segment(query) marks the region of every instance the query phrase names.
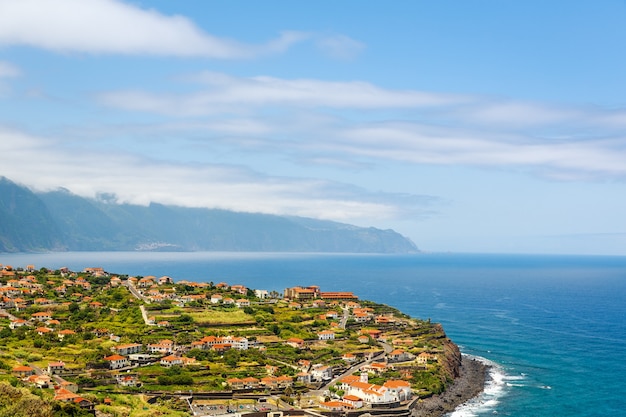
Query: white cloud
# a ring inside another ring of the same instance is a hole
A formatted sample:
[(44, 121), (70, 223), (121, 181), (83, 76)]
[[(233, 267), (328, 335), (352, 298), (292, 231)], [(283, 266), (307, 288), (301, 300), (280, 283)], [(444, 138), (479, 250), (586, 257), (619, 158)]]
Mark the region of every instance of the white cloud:
[(345, 35), (338, 34), (336, 35), (319, 37), (316, 42), (318, 48), (330, 57), (342, 60), (354, 60), (365, 48), (365, 44), (355, 40)]
[(4, 98), (10, 96), (11, 93), (11, 89), (6, 79), (10, 78), (14, 78), (20, 76), (21, 72), (19, 68), (12, 64), (4, 61), (0, 61), (0, 98)]
[(98, 98), (105, 104), (123, 109), (145, 111), (171, 115), (190, 116), (216, 113), (241, 111), (244, 107), (279, 106), (296, 106), (306, 108), (324, 107), (361, 109), (435, 107), (465, 102), (467, 98), (462, 96), (447, 94), (440, 94), (408, 90), (392, 90), (381, 88), (370, 83), (358, 81), (348, 82), (338, 82), (307, 79), (286, 79), (264, 76), (245, 78), (239, 78), (219, 73), (206, 72), (192, 77), (193, 81), (202, 82), (203, 86), (197, 92), (186, 94), (157, 94), (140, 91), (123, 91), (103, 93)]
[[(186, 78), (200, 85), (195, 92), (175, 95), (157, 94), (146, 92), (111, 92), (100, 95), (99, 99), (106, 104), (124, 109), (145, 111), (185, 118), (192, 117), (215, 118), (198, 129), (212, 140), (229, 140), (231, 145), (288, 155), (293, 160), (347, 167), (355, 167), (394, 161), (416, 164), (462, 165), (501, 168), (513, 167), (540, 175), (562, 179), (601, 178), (626, 178), (626, 133), (620, 123), (625, 120), (623, 112), (597, 108), (550, 105), (542, 103), (429, 93), (412, 90), (390, 90), (365, 82), (337, 82), (303, 79), (290, 80), (263, 76), (240, 78), (218, 73), (205, 72)], [(355, 116), (350, 114), (350, 110), (366, 110)], [(428, 118), (428, 123), (415, 121)]]
[(0, 0), (0, 44), (11, 45), (23, 45), (63, 52), (82, 52), (100, 54), (136, 54), (178, 56), (194, 56), (224, 59), (246, 58), (266, 54), (283, 52), (295, 43), (309, 37), (309, 35), (296, 32), (282, 32), (279, 37), (264, 44), (256, 45), (247, 45), (228, 39), (219, 38), (206, 33), (187, 18), (182, 16), (166, 16), (154, 10), (148, 10), (115, 0)]
[(3, 78), (16, 77), (22, 74), (18, 67), (10, 63), (2, 61), (0, 61), (0, 78)]
[[(12, 156), (3, 162), (1, 174), (12, 180), (40, 190), (48, 190), (63, 187), (79, 195), (94, 198), (103, 194), (115, 194), (117, 202), (147, 205), (151, 202), (184, 206), (221, 208), (239, 211), (296, 215), (352, 222), (378, 220), (392, 217), (409, 212), (417, 213), (435, 200), (431, 197), (411, 196), (375, 193), (354, 186), (317, 179), (271, 176), (237, 166), (205, 163), (185, 164), (172, 161), (158, 161), (114, 151), (103, 152), (75, 148), (59, 139), (38, 137), (13, 130), (0, 128), (0, 154)], [(25, 160), (37, 162), (24, 169)]]
[(572, 120), (579, 120), (580, 116), (584, 116), (584, 112), (578, 109), (555, 106), (549, 106), (542, 103), (536, 103), (508, 100), (489, 100), (487, 101), (474, 103), (466, 108), (460, 109), (462, 118), (471, 123), (475, 123), (497, 125), (512, 127), (516, 128), (521, 127), (533, 127), (543, 125), (559, 123)]
[[(337, 82), (303, 79), (290, 80), (263, 76), (240, 78), (218, 73), (205, 72), (186, 79), (200, 84), (196, 92), (176, 95), (161, 95), (143, 92), (114, 92), (101, 95), (100, 99), (110, 105), (127, 109), (148, 111), (181, 117), (222, 115), (226, 112), (233, 112), (231, 118), (206, 124), (206, 135), (213, 138), (231, 128), (233, 144), (244, 144), (264, 151), (290, 155), (291, 159), (335, 166), (354, 167), (391, 161), (399, 161), (411, 164), (432, 164), (492, 167), (500, 169), (510, 167), (557, 179), (626, 178), (626, 133), (623, 129), (624, 112), (619, 110), (489, 98), (428, 93), (412, 90), (390, 90), (366, 82)], [(385, 113), (381, 121), (372, 122), (380, 116), (375, 112), (361, 113), (351, 120), (341, 112), (355, 110), (383, 109)], [(393, 121), (393, 114), (402, 109), (406, 122)], [(419, 123), (411, 119), (422, 119), (421, 114), (427, 114), (428, 123)], [(272, 109), (273, 116), (268, 118), (267, 109)]]

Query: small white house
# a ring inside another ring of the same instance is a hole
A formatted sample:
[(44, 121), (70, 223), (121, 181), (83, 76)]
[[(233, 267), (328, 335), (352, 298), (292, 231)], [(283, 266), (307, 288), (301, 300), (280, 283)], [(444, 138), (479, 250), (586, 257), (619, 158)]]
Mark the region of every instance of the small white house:
[(333, 331), (329, 330), (325, 330), (318, 333), (318, 340), (334, 340), (335, 338), (335, 334)]

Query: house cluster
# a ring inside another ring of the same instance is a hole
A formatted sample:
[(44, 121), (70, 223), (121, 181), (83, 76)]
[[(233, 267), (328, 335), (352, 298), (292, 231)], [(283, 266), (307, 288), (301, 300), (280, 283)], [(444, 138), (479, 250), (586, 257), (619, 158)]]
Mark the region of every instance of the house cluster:
[[(48, 299), (40, 296), (49, 289), (58, 297), (74, 301), (85, 302), (94, 308), (103, 307), (101, 303), (94, 301), (89, 296), (85, 296), (80, 292), (92, 290), (92, 285), (88, 280), (65, 267), (59, 269), (63, 280), (49, 281), (44, 283), (38, 282), (36, 277), (29, 272), (35, 272), (34, 265), (29, 265), (23, 269), (19, 268), (19, 274), (9, 265), (0, 265), (0, 277), (6, 279), (5, 284), (0, 285), (0, 308), (10, 308), (19, 311), (31, 306), (42, 306), (43, 308), (61, 305), (70, 305), (69, 301), (61, 302)], [(94, 276), (109, 276), (102, 268), (87, 268), (82, 272)]]
[(77, 385), (64, 379), (59, 375), (64, 373), (65, 369), (65, 363), (58, 361), (56, 362), (49, 362), (47, 368), (42, 370), (38, 368), (25, 365), (16, 366), (12, 370), (12, 374), (20, 378), (27, 385), (39, 388), (54, 388), (54, 401), (71, 402), (84, 409), (90, 410), (94, 410), (94, 404), (90, 401), (77, 394), (78, 390)]
[(409, 382), (404, 380), (388, 380), (382, 385), (373, 384), (368, 382), (368, 372), (362, 372), (360, 376), (350, 375), (345, 377), (340, 380), (338, 386), (344, 393), (340, 400), (329, 401), (321, 403), (321, 407), (330, 411), (346, 411), (361, 408), (366, 405), (396, 405), (403, 401), (409, 400), (412, 396), (412, 391)]
[(289, 387), (293, 385), (293, 378), (286, 375), (282, 375), (280, 376), (268, 376), (261, 378), (248, 377), (244, 378), (230, 378), (226, 381), (228, 385), (232, 390), (251, 389), (280, 389)]
[(226, 336), (223, 337), (219, 336), (206, 336), (199, 340), (191, 343), (191, 349), (195, 348), (205, 350), (213, 350), (219, 352), (223, 352), (229, 349), (246, 350), (249, 348), (249, 343), (248, 339), (244, 337)]
[(334, 377), (333, 367), (321, 363), (313, 364), (308, 360), (300, 360), (298, 363), (298, 367), (300, 371), (296, 376), (297, 380), (305, 384), (315, 383), (316, 382), (329, 381)]
[[(201, 290), (197, 293), (185, 294), (177, 294), (172, 278), (165, 276), (158, 278), (151, 276), (141, 278), (132, 277), (128, 278), (128, 283), (133, 286), (145, 297), (151, 302), (160, 302), (166, 300), (170, 300), (179, 307), (183, 307), (189, 303), (194, 302), (204, 303), (209, 302), (214, 305), (233, 305), (242, 308), (250, 306), (250, 301), (242, 296), (247, 296), (248, 291), (247, 287), (238, 284), (232, 285), (222, 282), (215, 285), (216, 293), (210, 294), (201, 291), (211, 289), (211, 284), (194, 282), (183, 280), (176, 283), (196, 290)], [(267, 291), (261, 290), (257, 290), (259, 295), (264, 298), (267, 294)], [(114, 285), (121, 285), (121, 279), (118, 284), (117, 280)]]
[(49, 301), (41, 297), (34, 301), (32, 299), (43, 293), (44, 289), (42, 284), (38, 283), (34, 275), (17, 275), (11, 266), (8, 265), (4, 266), (0, 265), (0, 276), (7, 278), (5, 285), (0, 285), (0, 308), (11, 308), (22, 309), (33, 303), (44, 305), (48, 304)]
[[(335, 412), (359, 409), (367, 405), (393, 405), (410, 399), (412, 394), (410, 383), (403, 379), (388, 380), (381, 385), (368, 382), (369, 374), (380, 375), (397, 366), (402, 379), (409, 376), (401, 370), (408, 363), (424, 366), (438, 359), (437, 354), (415, 350), (414, 339), (397, 337), (393, 341), (389, 331), (400, 320), (391, 315), (377, 314), (374, 309), (360, 305), (357, 296), (350, 292), (322, 292), (318, 286), (286, 288), (283, 294), (288, 306), (294, 309), (318, 309), (311, 316), (318, 320), (327, 320), (331, 322), (315, 333), (317, 339), (305, 340), (293, 337), (281, 342), (297, 349), (305, 349), (312, 345), (333, 342), (348, 318), (363, 326), (357, 339), (362, 344), (390, 343), (394, 348), (378, 361), (368, 361), (360, 367), (360, 376), (350, 375), (339, 380), (336, 387), (343, 392), (337, 399), (320, 404), (324, 409)], [(86, 302), (92, 308), (100, 308), (104, 305), (80, 294), (82, 290), (91, 291), (91, 285), (86, 279), (68, 270), (63, 271), (63, 277), (43, 286), (33, 275), (15, 274), (10, 266), (0, 267), (5, 284), (0, 287), (0, 307), (8, 305), (16, 309), (34, 303), (46, 307), (28, 317), (24, 312), (21, 319), (9, 315), (11, 329), (30, 325), (39, 335), (54, 334), (61, 339), (76, 333), (70, 329), (63, 328), (52, 312), (55, 303), (42, 297), (40, 293), (52, 289), (59, 295)], [(252, 345), (246, 337), (212, 336), (203, 337), (186, 345), (178, 345), (169, 338), (146, 344), (136, 343), (119, 344), (111, 348), (111, 354), (103, 358), (110, 370), (127, 372), (114, 372), (117, 382), (121, 386), (140, 386), (138, 375), (128, 372), (132, 366), (143, 363), (158, 363), (164, 367), (197, 365), (196, 359), (183, 355), (191, 349), (209, 350), (220, 354), (232, 349), (247, 351)], [(146, 276), (141, 278), (129, 277), (126, 283), (141, 293), (142, 297), (153, 302), (168, 300), (180, 306), (196, 301), (206, 305), (235, 305), (242, 308), (250, 305), (247, 287), (240, 285), (229, 285), (223, 282), (216, 285), (185, 281), (175, 282), (169, 277)], [(282, 389), (292, 386), (295, 381), (308, 384), (331, 381), (334, 376), (334, 367), (321, 363), (312, 363), (308, 360), (301, 360), (293, 366), (298, 369), (296, 376), (277, 375), (278, 367), (266, 366), (267, 377), (227, 378), (226, 383), (232, 390), (255, 389)], [(13, 372), (36, 386), (47, 387), (55, 384), (55, 400), (72, 401), (86, 408), (94, 406), (77, 395), (73, 385), (63, 383), (61, 376), (65, 365), (61, 362), (51, 362), (45, 374), (27, 366), (15, 367)], [(365, 359), (366, 352), (356, 348), (353, 353), (345, 353), (341, 358), (349, 367)], [(102, 268), (87, 268), (82, 272), (96, 276), (109, 276)], [(96, 337), (108, 336), (119, 343), (119, 337), (112, 335), (105, 329), (94, 329)], [(109, 285), (113, 287), (125, 284), (119, 277), (111, 277)], [(268, 298), (268, 291), (258, 290), (254, 294), (260, 299)], [(167, 321), (158, 324), (167, 327)], [(181, 290), (178, 285), (189, 287)]]
[(190, 348), (194, 349), (211, 350), (222, 353), (230, 349), (246, 350), (250, 347), (248, 339), (244, 337), (226, 336), (206, 336), (199, 340), (192, 342), (190, 346), (178, 346), (172, 340), (165, 339), (158, 342), (144, 345), (139, 343), (133, 343), (117, 345), (111, 348), (113, 354), (105, 357), (104, 359), (109, 365), (109, 369), (113, 370), (117, 370), (130, 367), (138, 363), (145, 362), (157, 362), (164, 367), (196, 365), (197, 361), (193, 358), (185, 357), (182, 353)]
[(165, 339), (156, 343), (144, 345), (139, 343), (131, 343), (113, 346), (111, 349), (113, 354), (105, 357), (104, 359), (108, 364), (110, 370), (117, 370), (127, 368), (139, 363), (146, 362), (158, 362), (164, 367), (193, 365), (197, 363), (195, 359), (186, 357), (180, 354), (179, 347), (172, 340)]
[(25, 326), (33, 328), (38, 335), (43, 336), (49, 334), (55, 334), (61, 341), (67, 336), (74, 335), (77, 333), (70, 329), (60, 329), (61, 322), (53, 317), (53, 312), (47, 311), (32, 313), (29, 319), (18, 318), (11, 315), (6, 315), (10, 318), (9, 328), (13, 330)]

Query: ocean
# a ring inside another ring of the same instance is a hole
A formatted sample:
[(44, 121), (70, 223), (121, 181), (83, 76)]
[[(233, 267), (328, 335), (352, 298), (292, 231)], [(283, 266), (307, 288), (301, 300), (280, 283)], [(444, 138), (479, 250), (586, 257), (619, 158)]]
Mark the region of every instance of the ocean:
[(453, 412), (452, 417), (499, 415), (510, 416), (626, 416), (626, 257), (449, 254), (372, 255), (327, 254), (185, 253), (75, 252), (44, 254), (0, 254), (0, 263), (18, 267), (33, 263), (37, 267), (81, 269), (88, 267), (101, 267), (110, 272), (119, 274), (169, 276), (175, 279), (246, 285), (251, 288), (282, 291), (287, 287), (299, 285), (318, 285), (325, 291), (341, 290), (355, 292), (359, 297), (391, 305), (412, 316), (442, 323), (449, 337), (461, 347), (462, 352), (493, 364), (491, 379), (483, 395)]

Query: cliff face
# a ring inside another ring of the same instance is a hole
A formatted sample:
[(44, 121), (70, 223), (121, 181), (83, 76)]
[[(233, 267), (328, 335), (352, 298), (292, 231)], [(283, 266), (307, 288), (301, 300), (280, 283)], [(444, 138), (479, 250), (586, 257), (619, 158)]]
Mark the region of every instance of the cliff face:
[[(449, 380), (457, 379), (460, 375), (460, 371), (462, 360), (462, 356), (460, 350), (456, 344), (446, 337), (443, 342), (444, 356), (442, 360), (442, 365), (445, 373)], [(443, 327), (439, 324), (436, 325), (438, 331), (440, 331), (445, 334)]]
[(442, 325), (436, 324), (435, 328), (443, 334), (442, 343), (444, 354), (440, 361), (444, 376), (447, 380), (446, 388), (444, 392), (438, 395), (433, 395), (412, 404), (410, 417), (441, 417), (450, 413), (463, 403), (479, 395), (483, 390), (488, 377), (488, 366), (474, 359), (466, 359), (462, 361), (462, 356), (458, 346), (444, 335)]
[(460, 376), (460, 370), (462, 359), (461, 353), (457, 345), (448, 338), (444, 343), (444, 361), (443, 366), (445, 371), (449, 376), (450, 378), (454, 379)]

